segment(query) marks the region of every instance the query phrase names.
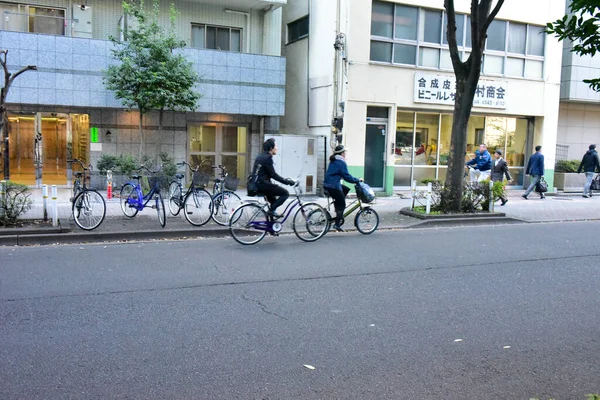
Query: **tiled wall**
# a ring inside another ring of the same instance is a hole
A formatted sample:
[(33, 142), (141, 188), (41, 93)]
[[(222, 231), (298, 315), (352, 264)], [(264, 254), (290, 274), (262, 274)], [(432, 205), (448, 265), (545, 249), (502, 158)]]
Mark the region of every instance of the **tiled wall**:
[(571, 52), (572, 44), (565, 43), (563, 49), (562, 73), (561, 78), (561, 99), (594, 102), (600, 102), (600, 93), (590, 89), (588, 84), (583, 82), (584, 79), (590, 79), (600, 77), (600, 57), (579, 56)]
[(559, 113), (557, 144), (565, 145), (569, 146), (568, 151), (568, 159), (581, 159), (584, 153), (587, 151), (590, 144), (595, 144), (600, 146), (600, 104), (591, 104), (579, 103), (561, 102)]
[[(36, 65), (38, 70), (25, 73), (15, 81), (9, 93), (8, 102), (13, 103), (84, 107), (123, 108), (112, 92), (106, 90), (102, 80), (102, 71), (114, 62), (110, 56), (111, 42), (100, 40), (75, 38), (1, 31), (0, 36), (0, 47), (8, 49), (8, 63), (12, 72), (25, 65)], [(196, 87), (202, 96), (196, 111), (205, 112), (273, 116), (284, 115), (286, 60), (281, 57), (234, 53), (208, 50), (184, 49), (183, 54), (189, 60), (202, 79)]]

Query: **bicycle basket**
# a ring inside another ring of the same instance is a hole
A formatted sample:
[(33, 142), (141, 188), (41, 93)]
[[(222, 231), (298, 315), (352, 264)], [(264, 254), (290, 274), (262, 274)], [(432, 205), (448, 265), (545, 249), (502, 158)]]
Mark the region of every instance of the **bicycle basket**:
[(375, 200), (375, 196), (374, 192), (370, 187), (370, 186), (363, 182), (359, 182), (356, 186), (356, 190), (357, 196), (360, 200), (361, 202), (366, 203), (370, 203)]
[(239, 183), (240, 182), (238, 178), (235, 178), (227, 176), (225, 179), (224, 184), (225, 188), (229, 190), (233, 191), (237, 190)]
[(210, 180), (210, 176), (200, 171), (198, 171), (193, 173), (193, 185), (197, 187), (204, 187), (208, 184)]
[(157, 190), (163, 188), (163, 189), (167, 187), (168, 181), (167, 183), (167, 178), (164, 176), (155, 176), (153, 177), (148, 177), (148, 184), (150, 189), (155, 189)]

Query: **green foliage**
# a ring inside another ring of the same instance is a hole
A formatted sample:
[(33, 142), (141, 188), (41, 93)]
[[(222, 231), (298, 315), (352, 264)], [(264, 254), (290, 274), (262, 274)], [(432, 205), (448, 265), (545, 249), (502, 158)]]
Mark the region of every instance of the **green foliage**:
[(4, 194), (0, 199), (0, 226), (7, 226), (14, 225), (20, 216), (31, 209), (34, 201), (31, 198), (31, 192), (28, 186), (9, 181), (4, 182)]
[[(570, 6), (570, 10), (573, 15), (566, 15), (559, 19), (546, 25), (546, 34), (552, 34), (560, 40), (569, 40), (573, 42), (573, 47), (571, 51), (582, 56), (587, 55), (594, 56), (600, 48), (600, 33), (599, 29), (600, 19), (599, 5), (598, 0), (573, 0)], [(582, 80), (586, 83), (595, 91), (600, 91), (600, 78)]]
[[(116, 38), (110, 37), (114, 47), (111, 54), (118, 63), (109, 67), (105, 72), (104, 77), (105, 86), (110, 90), (115, 92), (116, 97), (121, 100), (123, 105), (129, 109), (136, 108), (140, 111), (140, 120), (151, 110), (162, 110), (167, 109), (177, 111), (195, 110), (200, 95), (192, 89), (199, 78), (189, 62), (177, 50), (185, 48), (185, 42), (177, 37), (175, 29), (175, 21), (177, 12), (172, 4), (170, 8), (170, 27), (166, 31), (159, 23), (159, 0), (154, 0), (151, 13), (145, 9), (144, 0), (138, 2), (124, 1), (123, 6), (125, 12), (137, 21), (137, 27), (127, 31), (127, 42), (119, 42)], [(140, 151), (140, 156), (143, 149), (143, 135)], [(162, 132), (162, 117), (159, 128)], [(142, 134), (140, 121), (140, 136)]]
[(127, 154), (121, 154), (118, 158), (117, 164), (120, 172), (126, 175), (131, 175), (133, 171), (139, 168), (139, 163), (138, 159), (131, 155)]
[(577, 171), (580, 164), (580, 160), (558, 160), (555, 164), (555, 172), (572, 173), (578, 172)]
[[(489, 180), (479, 183), (465, 183), (462, 189), (461, 208), (459, 213), (472, 213), (489, 211), (489, 201), (490, 195)], [(431, 208), (431, 214), (438, 213), (452, 213), (456, 211), (451, 208), (451, 203), (450, 198), (451, 192), (447, 187), (446, 189), (440, 180), (426, 179), (420, 182), (424, 184), (432, 183)], [(492, 187), (492, 191), (494, 199), (500, 198), (504, 191), (504, 182), (496, 181)], [(418, 213), (417, 207), (414, 208)]]
[(103, 154), (100, 159), (96, 164), (96, 168), (101, 174), (105, 175), (108, 170), (116, 172), (119, 161), (119, 157), (107, 154)]

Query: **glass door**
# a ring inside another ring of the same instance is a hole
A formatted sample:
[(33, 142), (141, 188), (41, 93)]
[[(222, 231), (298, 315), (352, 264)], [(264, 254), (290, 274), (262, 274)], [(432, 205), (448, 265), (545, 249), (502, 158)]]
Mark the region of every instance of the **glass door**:
[(42, 152), (41, 156), (43, 172), (42, 178), (44, 184), (53, 185), (67, 185), (67, 120), (68, 116), (65, 114), (56, 114), (42, 114), (39, 120), (41, 124), (39, 132), (41, 132)]
[(384, 188), (385, 166), (385, 148), (387, 127), (387, 123), (368, 122), (366, 126), (365, 147), (364, 181), (373, 188), (383, 190)]
[(9, 171), (11, 180), (22, 184), (31, 185), (36, 185), (36, 176), (35, 155), (36, 151), (35, 130), (35, 115), (9, 115)]

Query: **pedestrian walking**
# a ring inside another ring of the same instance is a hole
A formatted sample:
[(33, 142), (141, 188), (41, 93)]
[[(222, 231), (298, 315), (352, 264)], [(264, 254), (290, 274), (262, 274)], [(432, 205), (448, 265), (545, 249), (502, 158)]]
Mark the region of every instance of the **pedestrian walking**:
[(479, 149), (475, 152), (475, 156), (473, 159), (466, 163), (466, 166), (473, 166), (469, 172), (471, 182), (481, 182), (487, 180), (490, 176), (492, 165), (492, 158), (485, 144), (480, 144)]
[[(526, 171), (526, 175), (532, 177), (531, 182), (527, 190), (522, 196), (525, 199), (527, 199), (532, 190), (537, 187), (538, 184), (543, 177), (545, 168), (544, 165), (544, 157), (541, 151), (542, 146), (539, 145), (535, 147), (535, 152), (530, 158), (527, 165)], [(545, 196), (544, 193), (540, 192), (540, 198), (544, 200)]]
[[(502, 157), (502, 151), (498, 148), (494, 153), (494, 160), (492, 170), (491, 178), (493, 182), (498, 181), (503, 182), (505, 177), (510, 182), (512, 182), (512, 178), (509, 172), (508, 165), (506, 161)], [(504, 206), (508, 201), (503, 189), (502, 195), (500, 197), (501, 202), (501, 206)]]
[(578, 169), (578, 173), (585, 172), (586, 178), (586, 183), (583, 189), (583, 198), (590, 198), (593, 194), (591, 187), (594, 175), (596, 172), (600, 172), (600, 163), (598, 155), (595, 144), (591, 144), (588, 151), (584, 155)]

